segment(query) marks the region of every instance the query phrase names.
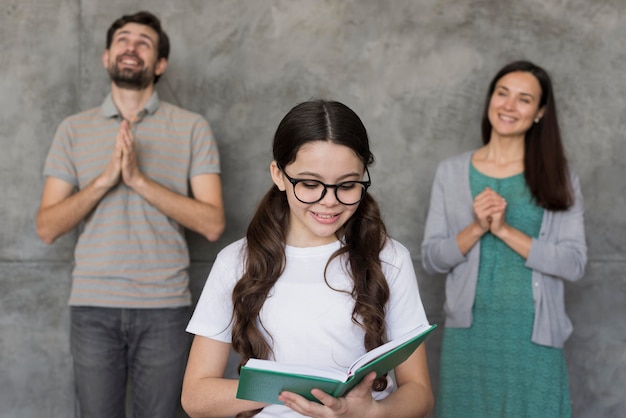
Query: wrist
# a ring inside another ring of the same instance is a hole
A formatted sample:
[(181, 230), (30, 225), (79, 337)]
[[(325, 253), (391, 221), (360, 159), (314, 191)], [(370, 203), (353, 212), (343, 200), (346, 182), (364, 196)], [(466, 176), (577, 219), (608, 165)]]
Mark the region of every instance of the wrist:
[(472, 233), (474, 235), (479, 238), (483, 236), (485, 233), (489, 231), (489, 228), (483, 228), (479, 222), (475, 220), (473, 224)]
[(146, 177), (141, 172), (137, 172), (127, 183), (128, 187), (138, 192), (141, 190), (145, 188), (147, 181)]
[(92, 183), (93, 188), (96, 190), (102, 191), (102, 192), (106, 193), (107, 191), (115, 186), (116, 182), (111, 179), (107, 176), (105, 171), (105, 173), (100, 174), (100, 176), (96, 177)]
[(492, 234), (501, 240), (505, 240), (510, 231), (508, 225), (503, 225), (496, 229), (492, 229), (491, 232)]
[(374, 399), (372, 399), (372, 403), (370, 405), (367, 409), (367, 415), (364, 415), (364, 418), (376, 418), (389, 416), (389, 415), (385, 413), (383, 406), (380, 402)]

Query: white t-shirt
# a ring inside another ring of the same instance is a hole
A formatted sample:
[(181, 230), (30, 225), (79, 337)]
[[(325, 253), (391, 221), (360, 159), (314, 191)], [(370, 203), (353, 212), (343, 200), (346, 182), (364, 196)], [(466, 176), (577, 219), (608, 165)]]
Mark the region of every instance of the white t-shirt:
[[(341, 246), (340, 241), (321, 246), (302, 248), (285, 246), (286, 264), (284, 274), (280, 277), (271, 291), (260, 313), (260, 319), (273, 350), (275, 360), (288, 363), (346, 368), (366, 351), (363, 344), (364, 331), (352, 322), (352, 313), (354, 301), (349, 294), (336, 290), (352, 290), (352, 280), (346, 272), (343, 260), (335, 259), (328, 268), (326, 276), (328, 284), (324, 281), (324, 270), (329, 257)], [(224, 342), (231, 343), (232, 289), (241, 276), (243, 268), (243, 253), (246, 243), (244, 238), (224, 248), (217, 256), (193, 315), (187, 328), (188, 332)], [(394, 339), (424, 323), (428, 323), (420, 297), (415, 273), (409, 250), (397, 241), (389, 239), (381, 254), (382, 268), (390, 289), (390, 297), (386, 309), (387, 339)], [(299, 417), (300, 415), (281, 405), (269, 405), (256, 417)]]

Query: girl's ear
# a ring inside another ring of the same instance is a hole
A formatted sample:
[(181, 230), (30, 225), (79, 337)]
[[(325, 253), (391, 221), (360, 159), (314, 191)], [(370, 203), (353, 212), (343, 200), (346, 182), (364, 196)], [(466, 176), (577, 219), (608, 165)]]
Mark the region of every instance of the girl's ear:
[(284, 173), (280, 169), (278, 166), (276, 161), (275, 160), (271, 162), (270, 167), (270, 173), (273, 181), (280, 191), (285, 191), (286, 187), (285, 184), (285, 180)]

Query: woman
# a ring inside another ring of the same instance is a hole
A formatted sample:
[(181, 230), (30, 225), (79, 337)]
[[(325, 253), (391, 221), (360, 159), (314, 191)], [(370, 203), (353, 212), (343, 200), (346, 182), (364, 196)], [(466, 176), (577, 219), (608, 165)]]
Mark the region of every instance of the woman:
[(562, 346), (573, 330), (565, 311), (563, 284), (565, 280), (575, 281), (583, 277), (586, 260), (586, 249), (583, 219), (583, 201), (578, 179), (568, 167), (561, 141), (551, 81), (546, 71), (531, 62), (519, 61), (507, 65), (498, 72), (489, 86), (482, 122), (483, 147), (443, 161), (438, 167), (434, 181), (422, 248), (423, 267), (429, 274), (446, 273), (446, 325), (443, 339), (437, 409), (437, 417), (569, 417), (571, 413), (567, 373)]
[(224, 416), (293, 417), (301, 416), (322, 417), (391, 417), (426, 416), (432, 408), (433, 400), (424, 345), (420, 346), (407, 360), (394, 370), (398, 388), (393, 391), (393, 381), (371, 374), (343, 398), (335, 398), (318, 390), (311, 392), (321, 403), (312, 402), (294, 393), (282, 392), (278, 399), (285, 405), (268, 405), (234, 398), (239, 381), (223, 378), (231, 346), (241, 357), (241, 364), (254, 357), (307, 365), (346, 366), (362, 354), (426, 322), (410, 254), (404, 246), (388, 237), (377, 204), (367, 191), (370, 184), (368, 167), (373, 161), (365, 128), (357, 115), (340, 102), (310, 101), (296, 106), (283, 118), (275, 134), (270, 172), (274, 184), (262, 200), (247, 230), (246, 238), (227, 246), (217, 257), (188, 328), (195, 335), (185, 375), (182, 400), (185, 409), (190, 416)]

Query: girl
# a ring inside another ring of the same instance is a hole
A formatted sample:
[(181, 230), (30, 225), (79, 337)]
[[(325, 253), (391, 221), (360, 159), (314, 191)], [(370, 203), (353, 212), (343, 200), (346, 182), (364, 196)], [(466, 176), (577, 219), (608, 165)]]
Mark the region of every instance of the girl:
[(185, 376), (182, 400), (185, 409), (190, 416), (224, 416), (293, 417), (405, 417), (426, 416), (432, 408), (433, 399), (424, 345), (420, 346), (411, 357), (395, 369), (396, 390), (391, 380), (371, 374), (343, 398), (335, 398), (318, 390), (311, 392), (321, 403), (312, 402), (294, 393), (283, 392), (278, 399), (285, 405), (270, 405), (236, 399), (237, 380), (225, 379), (224, 375), (231, 346), (241, 357), (240, 365), (252, 357), (276, 360), (285, 363), (336, 366), (347, 366), (357, 357), (427, 321), (420, 298), (410, 254), (404, 246), (388, 237), (377, 204), (367, 191), (370, 184), (368, 167), (373, 161), (365, 128), (357, 114), (339, 102), (309, 101), (296, 106), (283, 118), (275, 134), (270, 172), (274, 184), (262, 200), (247, 230), (246, 238), (227, 246), (217, 257), (188, 328), (195, 335)]
[(571, 413), (566, 367), (562, 347), (573, 329), (565, 312), (563, 282), (581, 279), (586, 262), (586, 249), (583, 219), (583, 202), (578, 179), (568, 167), (560, 137), (555, 102), (550, 79), (545, 70), (526, 60), (506, 65), (495, 77), (489, 87), (483, 115), (483, 147), (446, 160), (438, 167), (433, 186), (422, 248), (423, 267), (429, 274), (446, 273), (446, 321), (442, 347), (437, 417), (569, 417)]

